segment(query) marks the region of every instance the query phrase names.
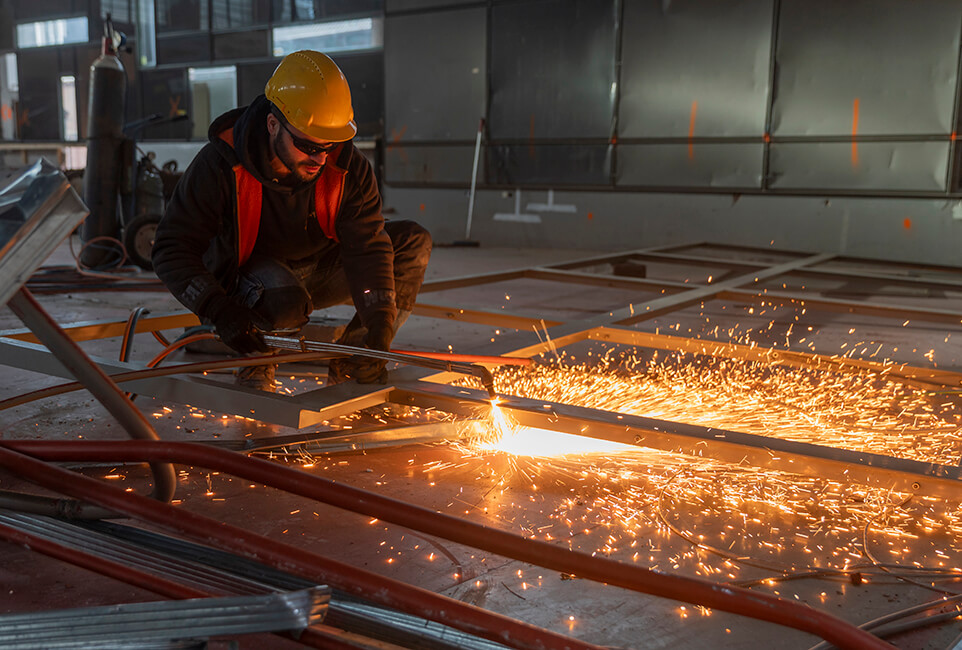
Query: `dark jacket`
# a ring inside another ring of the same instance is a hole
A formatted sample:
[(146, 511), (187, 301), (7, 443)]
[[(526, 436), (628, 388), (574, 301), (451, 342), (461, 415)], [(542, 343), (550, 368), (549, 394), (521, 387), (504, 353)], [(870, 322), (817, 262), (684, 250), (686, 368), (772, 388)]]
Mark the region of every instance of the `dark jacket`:
[[(347, 170), (340, 209), (335, 222), (336, 242), (325, 237), (314, 215), (314, 182), (289, 187), (266, 178), (270, 168), (266, 120), (270, 103), (261, 95), (249, 107), (232, 110), (214, 120), (209, 130), (209, 141), (198, 153), (181, 178), (157, 230), (152, 255), (154, 271), (180, 302), (203, 319), (213, 298), (230, 294), (238, 278), (236, 196), (232, 167), (239, 162), (262, 184), (261, 232), (276, 232), (298, 232), (298, 236), (273, 241), (271, 255), (285, 261), (296, 261), (338, 245), (355, 304), (365, 325), (383, 317), (395, 321), (393, 254), (391, 240), (385, 231), (376, 180), (369, 162), (352, 143), (345, 143), (337, 157), (336, 165)], [(218, 137), (221, 132), (232, 127), (234, 148)]]

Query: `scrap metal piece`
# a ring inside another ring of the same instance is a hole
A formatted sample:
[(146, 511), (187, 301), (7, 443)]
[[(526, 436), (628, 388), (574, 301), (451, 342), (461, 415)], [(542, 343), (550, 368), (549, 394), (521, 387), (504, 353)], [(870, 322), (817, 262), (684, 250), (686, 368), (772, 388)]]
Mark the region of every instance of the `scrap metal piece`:
[(32, 165), (20, 169), (0, 180), (0, 306), (4, 305), (56, 248), (87, 216), (88, 210), (62, 173), (47, 161), (42, 159)]
[(166, 647), (181, 647), (178, 641), (198, 639), (212, 636), (281, 631), (300, 631), (323, 620), (330, 600), (330, 589), (324, 585), (300, 591), (256, 596), (196, 599), (129, 604), (2, 616), (0, 620), (0, 646), (13, 649), (41, 648)]

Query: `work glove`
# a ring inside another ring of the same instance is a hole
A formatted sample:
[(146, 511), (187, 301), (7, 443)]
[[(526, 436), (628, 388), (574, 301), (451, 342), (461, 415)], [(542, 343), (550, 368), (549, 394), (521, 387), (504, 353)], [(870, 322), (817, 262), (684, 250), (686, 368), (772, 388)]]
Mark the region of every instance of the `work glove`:
[(250, 354), (255, 352), (264, 353), (270, 352), (270, 348), (265, 343), (258, 332), (270, 330), (270, 324), (252, 310), (242, 306), (227, 297), (221, 297), (213, 306), (209, 316), (217, 334), (222, 342), (241, 354)]
[[(381, 383), (387, 383), (386, 361), (369, 357), (355, 356), (351, 357), (347, 374), (355, 378), (360, 384)], [(369, 325), (367, 334), (364, 339), (363, 346), (368, 349), (389, 352), (394, 333), (393, 324), (384, 319), (378, 319)]]

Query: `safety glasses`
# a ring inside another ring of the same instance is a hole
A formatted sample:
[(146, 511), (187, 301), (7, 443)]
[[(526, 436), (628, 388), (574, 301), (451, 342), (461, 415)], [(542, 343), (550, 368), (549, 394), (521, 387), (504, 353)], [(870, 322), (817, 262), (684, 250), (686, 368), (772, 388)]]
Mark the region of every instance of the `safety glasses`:
[(321, 153), (328, 153), (338, 146), (340, 142), (332, 142), (321, 144), (302, 138), (295, 136), (291, 131), (283, 119), (278, 120), (290, 137), (294, 147), (303, 153), (309, 156), (315, 156)]

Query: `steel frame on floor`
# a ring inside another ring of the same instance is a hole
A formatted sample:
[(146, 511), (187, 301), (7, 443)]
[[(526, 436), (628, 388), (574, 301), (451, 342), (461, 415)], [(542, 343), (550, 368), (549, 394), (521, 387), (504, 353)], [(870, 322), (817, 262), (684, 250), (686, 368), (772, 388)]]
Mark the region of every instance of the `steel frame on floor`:
[[(552, 265), (473, 275), (424, 283), (421, 295), (520, 279), (544, 280), (563, 287), (585, 285), (658, 294), (588, 319), (558, 322), (525, 315), (419, 303), (414, 312), (419, 315), (519, 330), (469, 351), (477, 354), (530, 357), (582, 341), (598, 341), (798, 367), (842, 371), (875, 372), (890, 379), (928, 388), (962, 387), (962, 374), (929, 368), (640, 331), (630, 326), (715, 300), (749, 301), (762, 305), (779, 304), (903, 321), (937, 323), (954, 328), (962, 327), (962, 312), (827, 298), (809, 290), (771, 292), (760, 283), (798, 276), (859, 283), (875, 290), (891, 285), (923, 291), (962, 291), (962, 268), (902, 263), (721, 244), (692, 244), (616, 253)], [(522, 424), (696, 456), (940, 497), (962, 497), (962, 469), (955, 467), (610, 412), (503, 395), (498, 405)], [(300, 428), (388, 402), (477, 415), (489, 406), (489, 397), (481, 391), (444, 385), (455, 376), (410, 367), (392, 371), (387, 385), (338, 384), (295, 395), (272, 394), (195, 376), (154, 376), (125, 382), (125, 388), (143, 395), (288, 426)], [(71, 374), (26, 330), (0, 332), (0, 356), (3, 364), (69, 378)], [(617, 276), (597, 269), (633, 262), (722, 270), (719, 275), (700, 282)], [(64, 326), (75, 342), (123, 335), (124, 321), (93, 321)], [(195, 315), (175, 312), (138, 320), (135, 332), (159, 331), (198, 324)], [(140, 364), (94, 358), (110, 374), (144, 370)], [(532, 328), (539, 332), (538, 343), (531, 345)], [(861, 273), (845, 267), (861, 265)]]

